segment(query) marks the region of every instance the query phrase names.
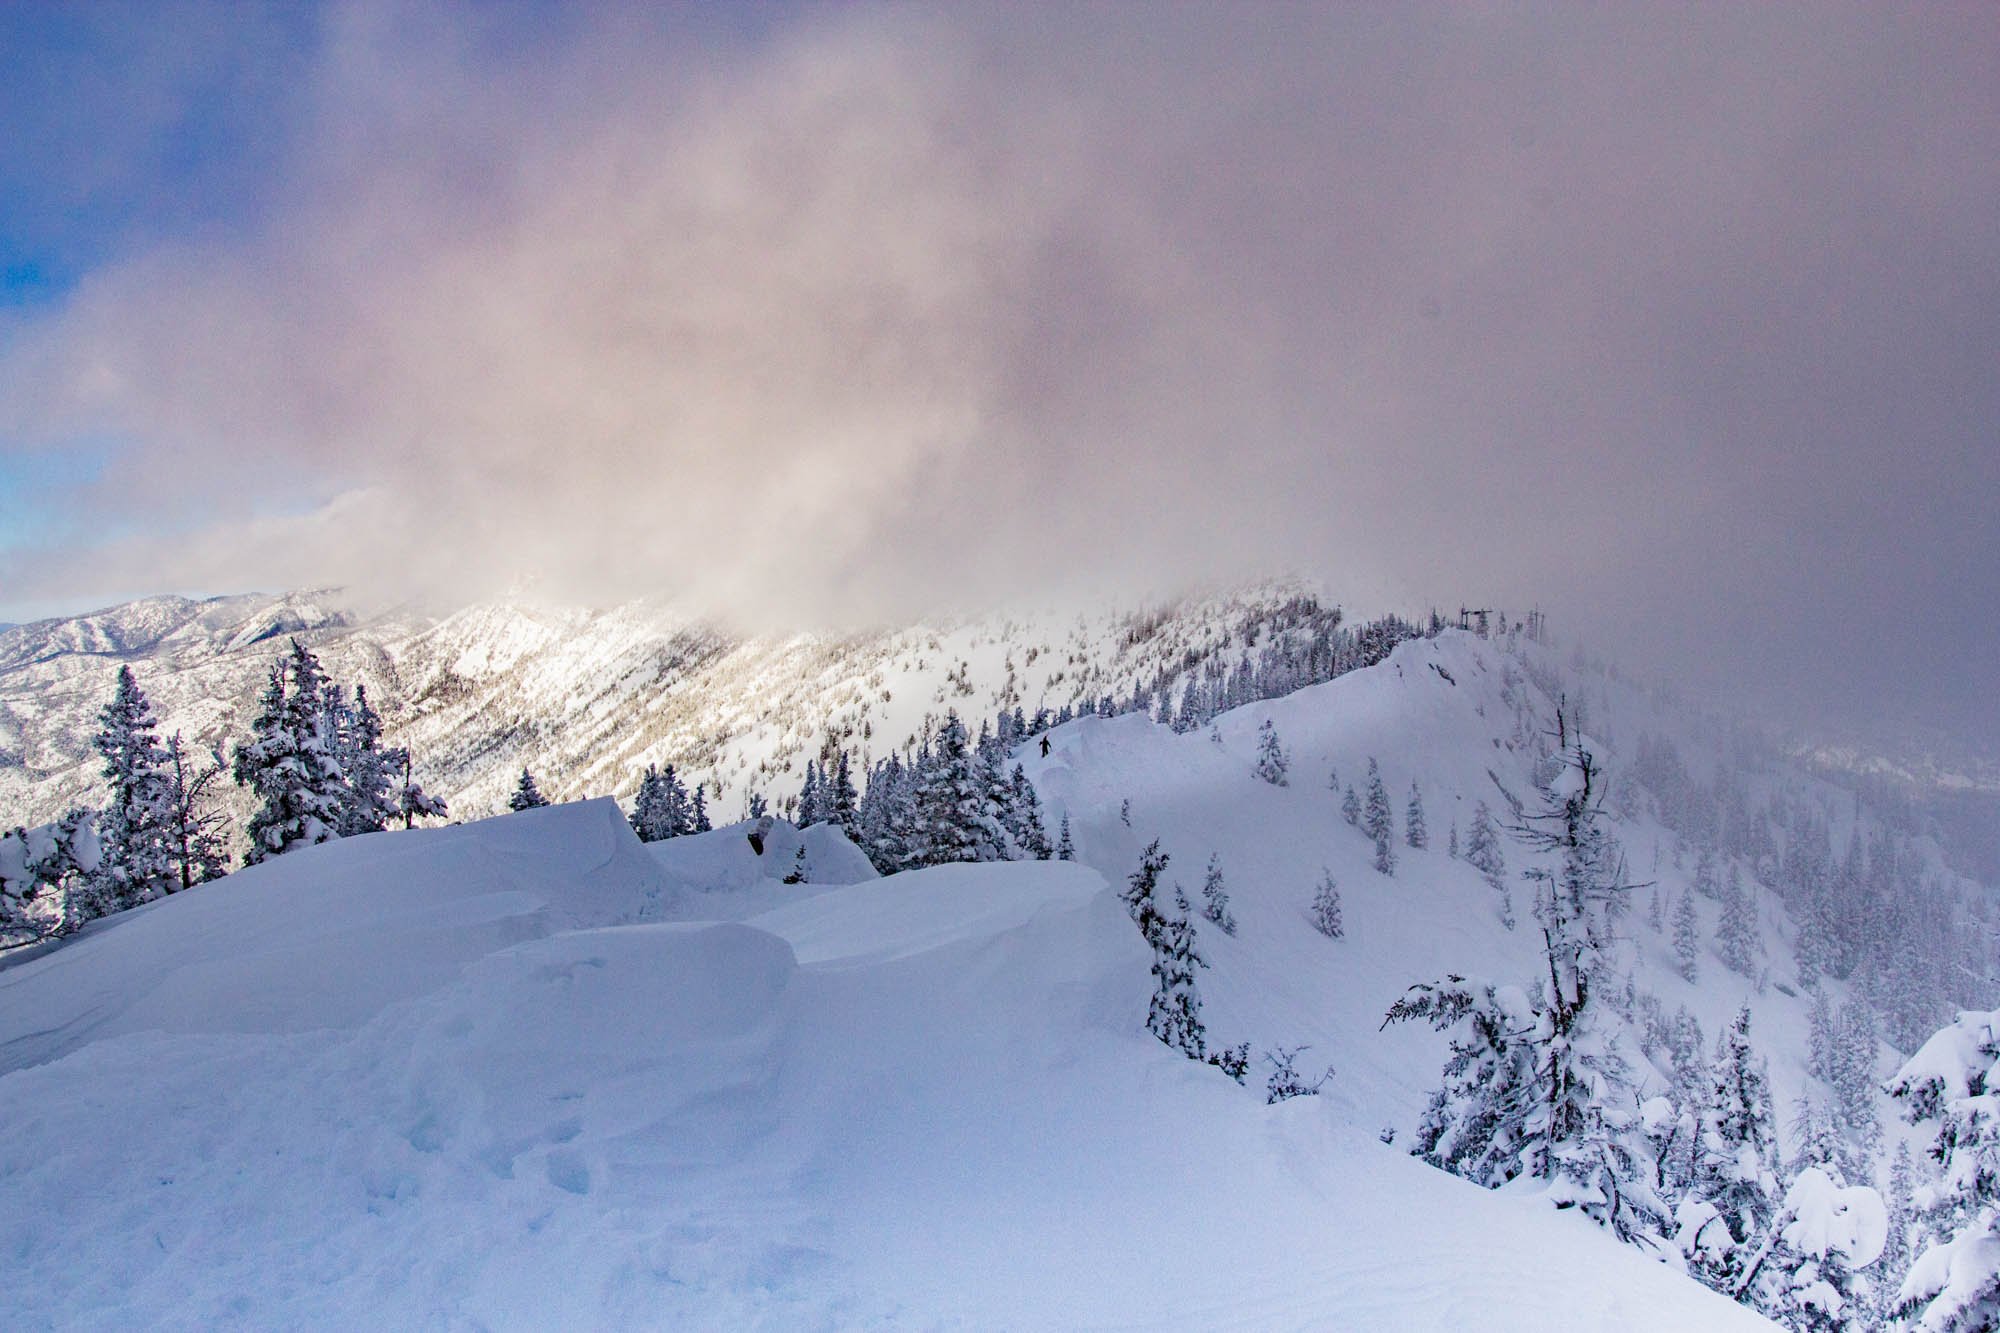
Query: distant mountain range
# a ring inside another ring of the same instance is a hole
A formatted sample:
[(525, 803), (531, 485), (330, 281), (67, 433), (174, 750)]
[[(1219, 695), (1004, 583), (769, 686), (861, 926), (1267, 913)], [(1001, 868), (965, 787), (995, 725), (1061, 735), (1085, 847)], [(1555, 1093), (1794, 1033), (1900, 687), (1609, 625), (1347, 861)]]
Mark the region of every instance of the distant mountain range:
[(774, 797), (791, 792), (829, 737), (871, 759), (907, 744), (951, 707), (974, 729), (1001, 709), (1090, 705), (1204, 670), (1222, 670), (1274, 635), (1322, 632), (1340, 613), (1300, 583), (1273, 582), (1164, 605), (1114, 607), (1083, 615), (1007, 616), (834, 635), (745, 636), (643, 604), (596, 611), (485, 603), (438, 616), (405, 609), (362, 615), (337, 592), (145, 599), (80, 616), (34, 622), (0, 631), (0, 824), (35, 823), (101, 797), (90, 736), (119, 664), (131, 663), (167, 731), (223, 746), (244, 736), (272, 661), (292, 636), (311, 646), (335, 680), (365, 683), (395, 742), (414, 748), (419, 777), (468, 818), (500, 809), (520, 767), (530, 766), (552, 799), (632, 792), (646, 763), (672, 763), (708, 788), (717, 817), (735, 818), (752, 788)]

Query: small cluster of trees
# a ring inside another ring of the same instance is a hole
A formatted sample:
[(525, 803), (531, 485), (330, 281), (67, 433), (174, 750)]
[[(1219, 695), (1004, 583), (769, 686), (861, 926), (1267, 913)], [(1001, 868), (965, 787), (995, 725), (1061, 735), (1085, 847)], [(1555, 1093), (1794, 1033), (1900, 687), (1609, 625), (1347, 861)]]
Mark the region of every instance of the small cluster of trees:
[(314, 654), (295, 638), (288, 653), (274, 665), (252, 726), (252, 739), (236, 748), (231, 766), (235, 782), (251, 790), (259, 803), (245, 829), (249, 845), (244, 859), (247, 866), (303, 846), (384, 830), (396, 819), (408, 828), (416, 818), (444, 816), (445, 802), (427, 794), (413, 778), (409, 750), (381, 745), (381, 721), (359, 685), (352, 692), (328, 679)]
[(712, 823), (707, 811), (705, 793), (698, 783), (691, 795), (670, 763), (664, 769), (650, 763), (644, 772), (629, 820), (635, 833), (645, 843), (686, 835), (711, 831)]
[(0, 835), (0, 941), (18, 942), (72, 929), (93, 918), (141, 904), (227, 874), (228, 825), (218, 799), (225, 775), (250, 790), (258, 802), (246, 828), (246, 866), (294, 849), (446, 814), (445, 802), (426, 793), (414, 778), (408, 748), (383, 745), (381, 720), (360, 685), (351, 691), (329, 680), (312, 652), (295, 640), (273, 667), (248, 739), (226, 761), (220, 746), (198, 751), (178, 732), (161, 739), (157, 719), (130, 665), (120, 667), (112, 699), (101, 711), (93, 745), (102, 760), (109, 798), (101, 809), (77, 808), (50, 824)]
[[(1008, 762), (1014, 740), (1007, 730), (983, 726), (975, 743), (955, 711), (948, 713), (942, 726), (907, 758), (893, 753), (871, 771), (864, 794), (856, 801), (846, 780), (849, 764), (845, 751), (807, 777), (820, 793), (799, 803), (810, 823), (825, 819), (840, 823), (878, 870), (885, 874), (925, 865), (1016, 859), (1049, 859), (1058, 853), (1048, 837), (1039, 797), (1021, 765)], [(1061, 843), (1070, 842), (1066, 822)]]

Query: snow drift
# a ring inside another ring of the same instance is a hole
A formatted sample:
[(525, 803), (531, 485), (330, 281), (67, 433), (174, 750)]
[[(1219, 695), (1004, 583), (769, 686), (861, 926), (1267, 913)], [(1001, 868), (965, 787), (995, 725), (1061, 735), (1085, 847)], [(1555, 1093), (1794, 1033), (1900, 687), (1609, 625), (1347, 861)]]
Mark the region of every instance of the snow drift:
[(0, 1252), (10, 1255), (12, 1327), (1048, 1327), (1755, 1327), (1749, 1314), (1540, 1203), (1481, 1192), (1386, 1149), (1327, 1097), (1273, 1106), (1144, 1034), (1148, 952), (1100, 876), (1078, 864), (945, 867), (841, 887), (766, 883), (757, 896), (781, 903), (746, 923), (703, 923), (703, 890), (634, 840), (609, 803), (592, 801), (433, 832), (382, 834), (301, 852), (125, 915), (0, 977)]

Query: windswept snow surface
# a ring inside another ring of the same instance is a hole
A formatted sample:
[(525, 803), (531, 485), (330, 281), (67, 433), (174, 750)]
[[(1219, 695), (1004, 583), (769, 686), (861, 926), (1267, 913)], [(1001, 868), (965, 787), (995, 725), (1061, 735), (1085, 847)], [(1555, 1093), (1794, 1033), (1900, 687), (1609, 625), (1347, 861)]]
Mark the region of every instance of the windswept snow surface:
[(395, 1327), (400, 1328), (993, 1328), (1720, 1329), (1764, 1326), (1751, 1315), (1538, 1200), (1484, 1192), (1410, 1161), (1328, 1096), (1278, 1105), (1172, 1053), (1144, 1033), (1148, 954), (1120, 904), (1091, 869), (1062, 864), (950, 867), (843, 886), (765, 886), (774, 907), (748, 922), (702, 922), (702, 888), (636, 842), (608, 804), (593, 801), (439, 831), (379, 835), (298, 853), (109, 921), (90, 935), (0, 974), (0, 1246), (7, 1260), (9, 1328)]

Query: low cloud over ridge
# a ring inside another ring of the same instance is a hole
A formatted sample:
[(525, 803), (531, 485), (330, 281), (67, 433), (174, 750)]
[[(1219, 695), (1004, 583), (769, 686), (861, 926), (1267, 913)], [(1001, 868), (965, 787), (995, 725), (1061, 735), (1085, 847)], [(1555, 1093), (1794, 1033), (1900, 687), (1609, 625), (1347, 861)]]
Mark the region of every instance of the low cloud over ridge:
[(8, 552), (9, 584), (51, 599), (138, 588), (344, 583), (397, 595), (477, 596), (531, 577), (552, 594), (600, 601), (662, 591), (774, 620), (871, 618), (983, 603), (1026, 588), (1174, 583), (1300, 566), (1376, 596), (1540, 599), (1678, 672), (1731, 671), (1848, 713), (1883, 703), (1940, 719), (1976, 708), (2000, 640), (1979, 600), (2000, 567), (1993, 422), (2000, 419), (2000, 37), (1982, 9), (1584, 10), (1291, 8), (807, 9), (746, 25), (622, 14), (532, 31), (423, 4), (329, 10), (288, 108), (295, 133), (267, 205), (242, 226), (189, 230), (96, 268), (62, 304), (0, 322), (0, 449), (113, 441), (103, 476), (76, 496), (78, 527), (114, 540)]

